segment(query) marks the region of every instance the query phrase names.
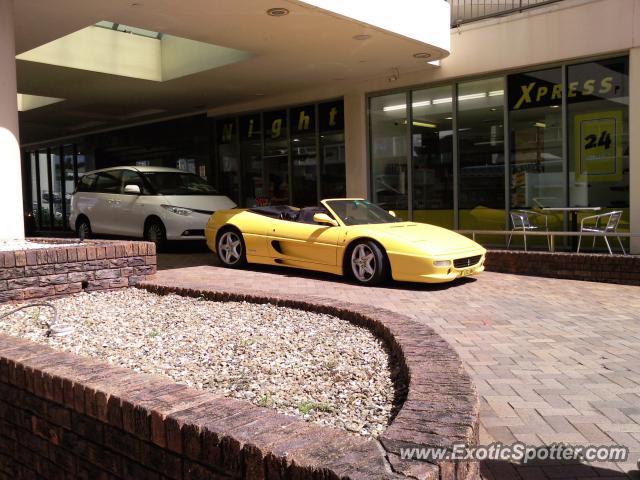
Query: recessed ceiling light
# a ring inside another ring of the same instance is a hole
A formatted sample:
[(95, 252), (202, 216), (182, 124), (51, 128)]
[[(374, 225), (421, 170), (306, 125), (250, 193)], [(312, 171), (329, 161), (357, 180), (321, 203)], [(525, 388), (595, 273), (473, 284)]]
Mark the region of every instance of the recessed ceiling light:
[(277, 8), (272, 8), (268, 9), (266, 13), (270, 16), (276, 17), (280, 17), (288, 15), (290, 13), (288, 9), (280, 7), (275, 7)]
[(355, 41), (356, 40), (362, 41), (367, 40), (371, 38), (371, 35), (365, 34), (359, 34), (352, 37)]
[(431, 54), (426, 52), (420, 52), (413, 54), (414, 58), (423, 59), (430, 58), (431, 56)]

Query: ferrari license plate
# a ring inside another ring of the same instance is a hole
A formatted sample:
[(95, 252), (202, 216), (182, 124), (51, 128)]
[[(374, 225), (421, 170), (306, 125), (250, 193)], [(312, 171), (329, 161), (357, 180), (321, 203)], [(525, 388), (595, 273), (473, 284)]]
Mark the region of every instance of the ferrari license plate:
[(473, 273), (474, 269), (470, 268), (466, 269), (465, 269), (460, 272), (460, 276), (467, 276)]

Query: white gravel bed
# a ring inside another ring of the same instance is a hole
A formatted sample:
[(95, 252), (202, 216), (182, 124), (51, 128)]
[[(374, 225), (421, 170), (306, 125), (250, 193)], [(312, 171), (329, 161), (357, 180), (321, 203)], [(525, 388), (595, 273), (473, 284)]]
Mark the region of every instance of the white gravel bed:
[[(85, 293), (52, 301), (58, 310), (59, 321), (73, 324), (76, 330), (68, 336), (46, 337), (46, 323), (52, 319), (51, 308), (32, 308), (0, 319), (0, 332), (25, 338), (62, 350), (103, 359), (112, 364), (143, 372), (165, 375), (178, 382), (244, 400), (313, 422), (345, 429), (361, 435), (379, 435), (389, 422), (394, 395), (388, 356), (381, 343), (369, 331), (332, 316), (275, 306), (235, 302), (215, 302), (173, 295), (159, 296), (136, 288), (111, 292)], [(0, 305), (0, 315), (11, 310), (16, 305)]]
[(33, 241), (25, 240), (0, 240), (0, 252), (23, 250), (42, 249), (59, 247), (63, 247), (75, 245), (74, 243), (42, 243)]

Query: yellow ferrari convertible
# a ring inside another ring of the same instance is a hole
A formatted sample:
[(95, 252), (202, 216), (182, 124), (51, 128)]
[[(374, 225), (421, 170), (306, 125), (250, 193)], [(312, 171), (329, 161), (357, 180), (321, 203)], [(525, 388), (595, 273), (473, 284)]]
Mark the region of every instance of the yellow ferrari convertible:
[(208, 247), (217, 254), (222, 264), (227, 267), (237, 268), (249, 263), (279, 265), (352, 276), (357, 282), (370, 285), (377, 284), (390, 277), (400, 281), (439, 283), (482, 272), (486, 250), (474, 241), (452, 231), (432, 225), (402, 221), (373, 203), (362, 199), (326, 199), (317, 207), (298, 208), (286, 206), (275, 206), (217, 211), (210, 219), (205, 230)]

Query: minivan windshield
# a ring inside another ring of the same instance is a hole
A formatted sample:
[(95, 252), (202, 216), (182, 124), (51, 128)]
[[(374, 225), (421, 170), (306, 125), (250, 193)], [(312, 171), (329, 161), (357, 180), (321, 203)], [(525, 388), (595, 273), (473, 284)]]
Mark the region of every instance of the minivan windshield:
[(325, 203), (338, 215), (345, 225), (349, 226), (354, 225), (393, 223), (401, 221), (401, 220), (393, 216), (380, 207), (366, 200), (329, 200)]
[(186, 172), (144, 172), (143, 175), (148, 181), (157, 194), (166, 195), (216, 195), (217, 191), (203, 179), (194, 174)]

